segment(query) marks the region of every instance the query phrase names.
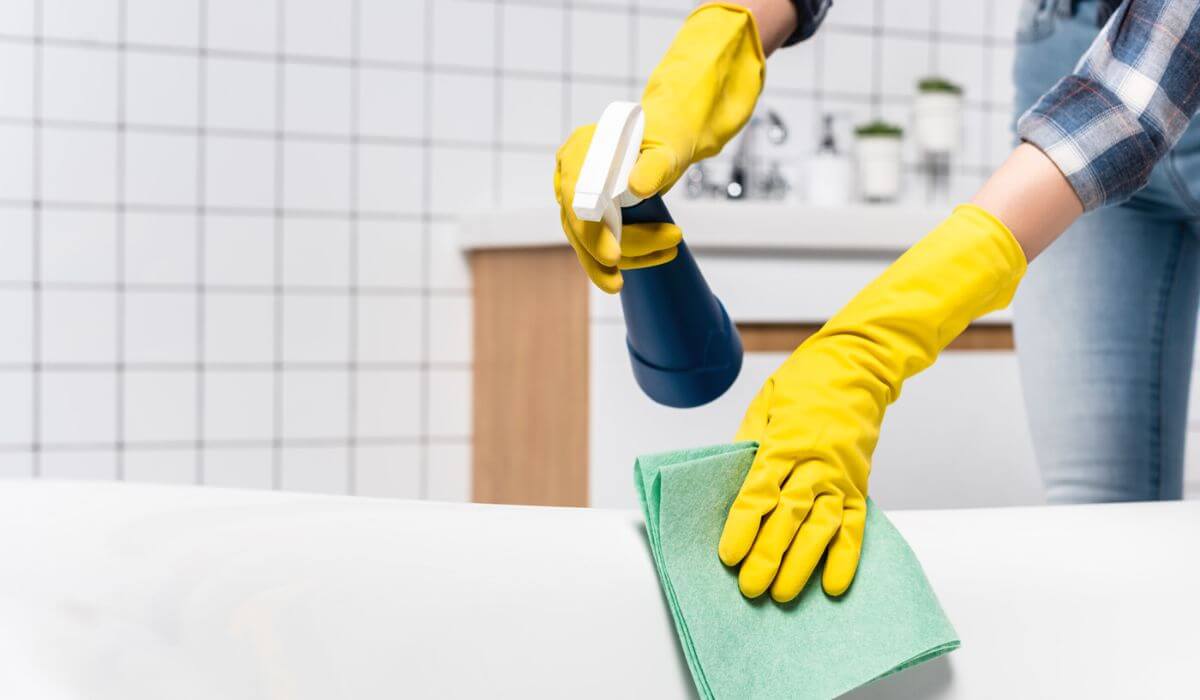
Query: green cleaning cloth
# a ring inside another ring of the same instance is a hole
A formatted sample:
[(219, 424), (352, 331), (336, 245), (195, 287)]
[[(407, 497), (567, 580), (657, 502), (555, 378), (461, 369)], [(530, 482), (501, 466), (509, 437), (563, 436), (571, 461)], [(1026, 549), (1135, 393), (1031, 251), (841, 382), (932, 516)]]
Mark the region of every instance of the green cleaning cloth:
[(748, 442), (639, 457), (634, 471), (653, 557), (687, 662), (700, 695), (707, 698), (832, 698), (864, 684), (954, 650), (960, 643), (911, 549), (882, 512), (870, 502), (860, 563), (852, 587), (840, 600), (826, 596), (820, 586), (820, 571), (815, 571), (803, 593), (790, 603), (779, 605), (766, 596), (753, 601), (745, 599), (738, 590), (736, 569), (723, 566), (717, 555), (717, 545), (728, 510), (752, 462), (758, 445)]

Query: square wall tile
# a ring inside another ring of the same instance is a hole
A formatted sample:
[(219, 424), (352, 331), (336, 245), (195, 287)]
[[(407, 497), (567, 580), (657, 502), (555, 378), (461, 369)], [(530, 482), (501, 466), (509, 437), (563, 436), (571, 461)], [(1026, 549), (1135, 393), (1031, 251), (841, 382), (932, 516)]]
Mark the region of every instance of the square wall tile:
[(471, 393), (471, 369), (434, 369), (429, 371), (429, 431), (431, 435), (440, 438), (468, 438), (471, 434), (472, 398)]
[(343, 211), (349, 208), (350, 198), (349, 184), (350, 158), (350, 149), (342, 144), (291, 141), (284, 144), (284, 162), (283, 185), (285, 208), (304, 210), (332, 210)]
[(346, 220), (289, 218), (284, 223), (283, 246), (283, 283), (287, 285), (336, 287), (344, 289), (349, 282), (351, 241), (350, 236), (350, 222)]
[(555, 149), (560, 142), (562, 119), (562, 83), (558, 80), (507, 78), (500, 82), (502, 108), (501, 121), (501, 141), (508, 143), (548, 145)]
[[(352, 81), (350, 68), (340, 66), (298, 64), (287, 64), (284, 68), (284, 109), (283, 122), (285, 130), (289, 132), (331, 134), (349, 134), (351, 129)], [(322, 2), (327, 5), (348, 7), (349, 4)]]
[(354, 2), (331, 2), (327, 0), (284, 0), (284, 13), (285, 23), (284, 31), (285, 51), (290, 54), (331, 56), (345, 58), (351, 56), (351, 43)]
[(209, 57), (205, 60), (206, 88), (205, 105), (207, 126), (214, 127), (271, 131), (275, 129), (276, 111), (276, 65), (267, 61)]
[(428, 445), (427, 493), (426, 497), (434, 501), (471, 502), (472, 481), (471, 443), (455, 444), (436, 444)]
[(473, 2), (468, 0), (440, 0), (433, 4), (433, 60), (437, 65), (491, 67), (495, 64), (496, 7), (490, 3)]
[(118, 23), (119, 17), (118, 0), (90, 0), (86, 2), (79, 2), (75, 0), (41, 0), (42, 16), (42, 31), (45, 36), (59, 38), (80, 39), (115, 42), (118, 36)]
[(168, 284), (194, 284), (197, 280), (197, 251), (196, 239), (197, 219), (193, 214), (127, 212), (125, 216), (124, 255), (124, 270), (125, 280), (131, 283)]
[(210, 48), (268, 53), (273, 53), (277, 48), (277, 2), (246, 2), (242, 0), (205, 0), (208, 12), (207, 27), (207, 41)]
[(356, 207), (369, 212), (398, 213), (415, 213), (421, 210), (425, 187), (425, 158), (420, 147), (374, 144), (366, 144), (358, 146)]
[(31, 291), (21, 290), (0, 289), (0, 322), (4, 324), (5, 332), (0, 335), (0, 363), (9, 363), (20, 364), (33, 362), (33, 296)]
[(937, 73), (933, 66), (933, 56), (931, 43), (926, 40), (886, 36), (880, 40), (883, 54), (881, 86), (884, 93), (908, 97), (916, 95), (918, 82), (924, 78)]
[(428, 243), (430, 247), (430, 264), (429, 275), (430, 285), (433, 289), (448, 290), (468, 290), (471, 285), (470, 271), (468, 260), (458, 242), (458, 236), (455, 224), (435, 223), (430, 226)]
[(23, 36), (32, 36), (34, 32), (34, 8), (35, 0), (7, 0), (0, 4), (0, 32)]
[(664, 17), (652, 15), (644, 15), (637, 18), (637, 40), (635, 46), (636, 53), (634, 69), (639, 82), (645, 81), (664, 56), (681, 25), (681, 19), (674, 17)]
[(413, 369), (397, 371), (361, 370), (356, 374), (355, 409), (355, 436), (361, 438), (379, 438), (416, 437), (421, 433), (422, 389), (421, 371)]
[(437, 363), (470, 363), (472, 358), (472, 299), (468, 294), (448, 296), (434, 296), (429, 299), (430, 337), (430, 361)]
[(571, 24), (570, 33), (571, 54), (568, 69), (572, 75), (605, 76), (623, 78), (630, 77), (633, 67), (630, 62), (631, 42), (630, 19), (628, 14), (573, 8), (570, 13)]
[(837, 93), (869, 96), (872, 88), (874, 46), (871, 37), (854, 34), (841, 34), (828, 38), (823, 44), (824, 55), (822, 61), (823, 72), (821, 77), (823, 90)]
[(1015, 40), (1021, 8), (1028, 0), (994, 0), (985, 11), (989, 13), (987, 17), (988, 31), (989, 35), (996, 38)]
[(384, 446), (363, 446), (356, 448), (355, 457), (356, 495), (379, 498), (394, 498), (413, 499), (420, 498), (421, 470), (420, 446), (415, 445), (388, 445)]
[(502, 43), (503, 69), (543, 72), (558, 69), (564, 58), (564, 25), (565, 11), (563, 7), (507, 4), (502, 9), (503, 38)]
[(876, 2), (872, 0), (852, 0), (848, 2), (837, 2), (828, 12), (826, 21), (830, 26), (873, 27), (876, 23)]
[(964, 87), (964, 99), (968, 101), (977, 101), (985, 97), (979, 93), (985, 75), (982, 51), (979, 46), (944, 42), (938, 46), (938, 72), (943, 76)]
[(283, 304), (283, 361), (290, 363), (346, 363), (349, 359), (349, 315), (351, 300), (345, 295), (330, 296), (306, 294), (293, 294), (285, 297)]
[(789, 88), (809, 91), (815, 87), (818, 66), (817, 49), (818, 42), (809, 40), (777, 51), (769, 57), (766, 68), (767, 79), (765, 85), (765, 90), (768, 94), (775, 88)]
[(0, 198), (11, 199), (29, 199), (33, 193), (34, 151), (34, 131), (32, 127), (0, 124)]
[(40, 245), (41, 277), (46, 282), (86, 283), (110, 283), (115, 281), (117, 267), (116, 250), (116, 215), (111, 212), (49, 210), (43, 212)]
[(197, 138), (193, 135), (127, 132), (125, 136), (125, 196), (128, 201), (140, 204), (193, 206), (197, 200), (197, 169), (196, 164), (198, 145)]
[(41, 376), (40, 424), (42, 441), (49, 444), (112, 443), (116, 440), (116, 376), (107, 372), (70, 372), (44, 371)]
[(42, 311), (41, 328), (42, 360), (48, 363), (110, 363), (116, 360), (117, 325), (116, 320), (116, 293), (111, 291), (44, 290), (41, 296)]
[(264, 371), (258, 372), (209, 370), (204, 376), (204, 441), (254, 440), (269, 440), (273, 438), (274, 426), (273, 420), (274, 412), (275, 379), (272, 373)]
[(365, 135), (405, 137), (420, 137), (424, 134), (425, 118), (424, 91), (425, 74), (416, 70), (378, 69), (363, 67), (359, 69), (358, 112), (358, 130)]
[(285, 371), (282, 376), (283, 396), (283, 436), (288, 439), (333, 438), (345, 436), (348, 424), (348, 373), (343, 371)]
[(32, 453), (25, 451), (0, 451), (0, 479), (25, 479), (34, 477), (33, 458)]
[(395, 296), (387, 295), (358, 297), (358, 336), (357, 341), (358, 361), (383, 363), (416, 362), (421, 359), (422, 347), (423, 317), (422, 299), (414, 295)]
[(1015, 50), (1012, 46), (995, 46), (987, 49), (987, 69), (989, 73), (989, 92), (985, 95), (978, 95), (977, 99), (988, 100), (1005, 109), (1015, 101), (1015, 83), (1014, 72)]
[(193, 293), (133, 291), (126, 293), (124, 304), (124, 352), (125, 360), (132, 363), (190, 363), (196, 361), (197, 351), (197, 296)]
[(201, 24), (200, 17), (201, 0), (124, 0), (126, 4), (126, 18), (125, 39), (129, 42), (162, 46), (185, 47), (193, 47), (198, 45)]
[(134, 124), (181, 126), (195, 126), (198, 119), (198, 81), (199, 65), (197, 57), (129, 51), (126, 56), (125, 121)]
[(943, 1), (938, 3), (939, 16), (938, 21), (938, 28), (940, 32), (950, 33), (973, 36), (982, 36), (986, 28), (985, 14), (989, 3)]
[(359, 0), (359, 10), (360, 58), (375, 60), (402, 61), (415, 64), (423, 61), (425, 50), (426, 19), (425, 13), (429, 4), (422, 2), (397, 3), (393, 0)]
[(990, 111), (988, 117), (987, 150), (985, 154), (986, 165), (993, 168), (997, 167), (1009, 156), (1016, 144), (1013, 117), (1006, 112)]
[(128, 371), (124, 378), (124, 438), (131, 443), (142, 442), (193, 440), (196, 438), (197, 385), (195, 373), (190, 371)]
[(494, 108), (495, 101), (494, 94), (496, 79), (489, 75), (471, 75), (439, 74), (434, 81), (432, 95), (432, 135), (434, 139), (474, 142), (490, 142), (494, 139), (496, 114)]
[(116, 478), (117, 470), (117, 460), (116, 453), (110, 450), (92, 451), (72, 451), (52, 451), (44, 452), (40, 455), (41, 473), (42, 478), (67, 480), (110, 481)]
[(197, 458), (195, 452), (189, 449), (179, 449), (163, 450), (159, 449), (139, 450), (127, 450), (122, 456), (125, 480), (137, 483), (189, 484), (196, 483), (197, 469)]
[(12, 43), (0, 45), (0, 84), (4, 85), (4, 89), (0, 92), (0, 117), (30, 118), (33, 114), (33, 82), (34, 48), (33, 44)]
[(347, 492), (348, 481), (347, 458), (347, 449), (343, 447), (289, 447), (284, 450), (282, 458), (282, 489), (288, 491), (293, 491), (334, 494), (343, 494)]
[(272, 487), (273, 451), (267, 448), (221, 448), (206, 450), (203, 455), (203, 484), (212, 486), (250, 489), (268, 489)]
[(364, 287), (394, 287), (417, 288), (424, 283), (424, 242), (421, 223), (406, 221), (360, 221), (358, 225), (357, 266), (357, 284)]
[(463, 212), (492, 206), (495, 202), (495, 189), (493, 159), (495, 155), (490, 149), (479, 147), (456, 148), (440, 147), (432, 155), (432, 212), (441, 215), (458, 215)]
[[(880, 2), (882, 14), (881, 24), (885, 32), (894, 29), (902, 29), (915, 32), (931, 32), (939, 20), (936, 11), (936, 0), (905, 0), (901, 2)], [(870, 6), (871, 2), (859, 2), (858, 5)], [(851, 3), (838, 3), (842, 5)]]
[(47, 45), (42, 48), (42, 75), (41, 113), (43, 118), (109, 124), (115, 123), (117, 116), (118, 59), (116, 51), (104, 48)]
[(205, 219), (205, 280), (206, 284), (250, 286), (269, 286), (274, 284), (275, 272), (275, 222), (272, 218), (259, 216), (232, 216), (210, 215)]
[(212, 363), (228, 362), (237, 363), (268, 363), (274, 360), (275, 315), (274, 300), (270, 295), (217, 292), (211, 292), (205, 297), (204, 322), (204, 343), (205, 361)]
[(109, 204), (115, 200), (117, 137), (115, 132), (88, 131), (43, 127), (41, 131), (42, 143), (41, 189), (44, 200)]
[[(552, 190), (553, 176), (555, 165), (555, 150), (547, 150), (541, 153), (519, 152), (505, 152), (500, 155), (500, 205), (506, 207), (534, 207), (545, 206), (554, 202)], [(550, 226), (555, 226), (556, 222), (551, 221)]]
[(0, 376), (0, 445), (30, 445), (33, 439), (32, 413), (33, 399), (33, 375), (25, 372), (2, 372)]
[(209, 136), (205, 141), (205, 199), (209, 205), (224, 207), (244, 207), (270, 209), (274, 207), (276, 187), (275, 158), (275, 142), (266, 139), (244, 138), (232, 138)]
[(564, 140), (569, 133), (575, 129), (598, 120), (606, 106), (614, 100), (623, 100), (636, 101), (639, 96), (638, 90), (630, 86), (620, 85), (608, 85), (600, 83), (572, 82), (568, 88), (569, 111), (566, 133), (559, 131)]
[(0, 231), (4, 231), (5, 255), (0, 256), (0, 282), (19, 281), (30, 281), (33, 277), (34, 260), (33, 255), (33, 219), (32, 210), (25, 208), (6, 207), (0, 209)]

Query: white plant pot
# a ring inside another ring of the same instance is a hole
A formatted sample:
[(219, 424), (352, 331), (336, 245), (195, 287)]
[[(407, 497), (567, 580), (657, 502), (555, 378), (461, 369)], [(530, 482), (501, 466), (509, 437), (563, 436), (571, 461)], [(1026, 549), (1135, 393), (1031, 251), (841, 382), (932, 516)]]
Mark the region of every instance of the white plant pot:
[(918, 93), (914, 103), (914, 129), (919, 149), (927, 153), (948, 154), (958, 150), (961, 142), (963, 124), (961, 95), (939, 92)]
[(901, 179), (901, 138), (897, 136), (856, 136), (856, 155), (858, 180), (860, 196), (869, 201), (888, 201), (896, 199), (900, 193)]

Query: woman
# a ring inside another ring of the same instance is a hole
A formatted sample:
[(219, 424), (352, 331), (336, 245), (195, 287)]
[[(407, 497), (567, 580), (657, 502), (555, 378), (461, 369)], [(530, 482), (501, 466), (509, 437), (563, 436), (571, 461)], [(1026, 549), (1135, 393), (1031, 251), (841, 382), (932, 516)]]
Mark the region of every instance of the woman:
[[(1016, 73), (1020, 106), (1029, 108), (1017, 123), (1021, 143), (972, 198), (888, 268), (810, 338), (770, 377), (748, 410), (736, 438), (759, 440), (759, 451), (728, 515), (717, 553), (728, 566), (739, 565), (739, 587), (750, 598), (768, 592), (780, 603), (798, 596), (824, 554), (823, 587), (830, 595), (844, 594), (853, 580), (861, 549), (870, 461), (886, 406), (898, 397), (903, 381), (933, 363), (939, 352), (975, 318), (1008, 305), (1032, 260), (1071, 227), (1064, 239), (1031, 274), (1017, 314), (1017, 334), (1033, 432), (1051, 501), (1076, 501), (1179, 497), (1183, 423), (1196, 303), (1195, 244), (1191, 235), (1192, 201), (1186, 186), (1190, 137), (1184, 133), (1200, 99), (1200, 0), (1129, 0), (1121, 4), (1059, 0), (1030, 0), (1023, 10)], [(747, 122), (761, 89), (765, 54), (816, 32), (830, 0), (752, 0), (703, 5), (689, 16), (644, 91), (645, 137), (628, 188), (640, 197), (666, 191), (695, 160), (714, 155)], [(559, 151), (555, 182), (566, 233), (590, 278), (609, 293), (620, 289), (620, 270), (669, 262), (682, 235), (673, 225), (626, 226), (620, 245), (601, 225), (578, 221), (570, 210), (574, 181), (592, 132), (586, 126), (573, 134)]]

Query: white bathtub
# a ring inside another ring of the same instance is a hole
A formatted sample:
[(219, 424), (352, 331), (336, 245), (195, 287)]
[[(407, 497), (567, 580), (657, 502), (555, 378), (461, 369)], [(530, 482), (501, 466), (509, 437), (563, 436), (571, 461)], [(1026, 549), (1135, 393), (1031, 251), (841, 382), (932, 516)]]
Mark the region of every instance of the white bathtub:
[[(0, 491), (0, 697), (113, 698), (689, 697), (693, 692), (657, 583), (638, 516), (631, 512), (420, 503), (177, 487), (5, 482)], [(853, 697), (958, 698), (1067, 697), (1200, 697), (1195, 661), (1200, 645), (1200, 502), (1185, 503), (892, 513), (893, 520), (911, 542), (962, 639), (964, 647), (947, 657), (865, 688)]]

